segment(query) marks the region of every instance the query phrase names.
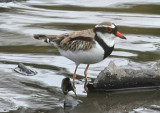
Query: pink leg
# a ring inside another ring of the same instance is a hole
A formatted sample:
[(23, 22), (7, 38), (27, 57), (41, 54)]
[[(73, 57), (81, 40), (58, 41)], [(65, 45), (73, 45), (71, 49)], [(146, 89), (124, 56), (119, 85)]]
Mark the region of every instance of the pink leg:
[(87, 66), (84, 72), (85, 77), (85, 81), (84, 88), (86, 92), (88, 91), (87, 84), (87, 71), (89, 67), (90, 64), (87, 64)]
[(74, 72), (73, 77), (73, 88), (76, 89), (75, 85), (76, 73), (78, 66), (79, 65), (77, 65)]

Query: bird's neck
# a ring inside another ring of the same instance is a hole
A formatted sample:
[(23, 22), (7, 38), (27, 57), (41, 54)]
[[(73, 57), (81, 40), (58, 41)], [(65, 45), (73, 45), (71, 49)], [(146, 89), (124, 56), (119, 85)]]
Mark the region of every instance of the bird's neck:
[(115, 35), (114, 34), (104, 33), (98, 32), (96, 33), (98, 37), (102, 39), (109, 47), (113, 47), (115, 43), (114, 39), (115, 37)]
[[(101, 47), (103, 48), (104, 51), (104, 59), (107, 57), (111, 54), (114, 48), (114, 39), (113, 40), (112, 39), (107, 39), (107, 38), (103, 37), (104, 36), (103, 34), (102, 35), (100, 33), (96, 33), (96, 35), (95, 35), (95, 39)], [(102, 36), (103, 35), (103, 36)], [(103, 40), (104, 39), (104, 40)]]

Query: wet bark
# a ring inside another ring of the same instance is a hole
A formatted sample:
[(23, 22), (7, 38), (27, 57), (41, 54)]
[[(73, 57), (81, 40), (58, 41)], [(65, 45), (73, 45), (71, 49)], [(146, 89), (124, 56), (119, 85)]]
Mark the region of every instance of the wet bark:
[(156, 88), (160, 86), (160, 69), (158, 68), (158, 64), (160, 64), (160, 62), (157, 63), (157, 67), (156, 65), (155, 68), (151, 69), (143, 69), (139, 70), (127, 69), (121, 68), (116, 66), (112, 60), (109, 65), (104, 70), (100, 72), (96, 79), (95, 79), (93, 84), (88, 84), (87, 86), (89, 91), (110, 91), (122, 89), (130, 89), (139, 88), (154, 87)]

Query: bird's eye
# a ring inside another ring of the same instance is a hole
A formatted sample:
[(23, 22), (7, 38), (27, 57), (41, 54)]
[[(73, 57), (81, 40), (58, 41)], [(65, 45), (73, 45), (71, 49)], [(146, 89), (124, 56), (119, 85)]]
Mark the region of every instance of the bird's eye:
[(106, 31), (108, 32), (112, 32), (112, 28), (107, 28)]

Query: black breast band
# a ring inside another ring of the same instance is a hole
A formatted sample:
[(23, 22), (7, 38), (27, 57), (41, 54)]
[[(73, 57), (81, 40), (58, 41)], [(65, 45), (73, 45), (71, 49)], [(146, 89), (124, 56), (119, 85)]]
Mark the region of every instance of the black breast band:
[(97, 33), (95, 36), (95, 39), (103, 49), (105, 53), (104, 54), (104, 59), (109, 56), (112, 52), (114, 48), (114, 45), (113, 47), (109, 47), (102, 39), (97, 36)]

